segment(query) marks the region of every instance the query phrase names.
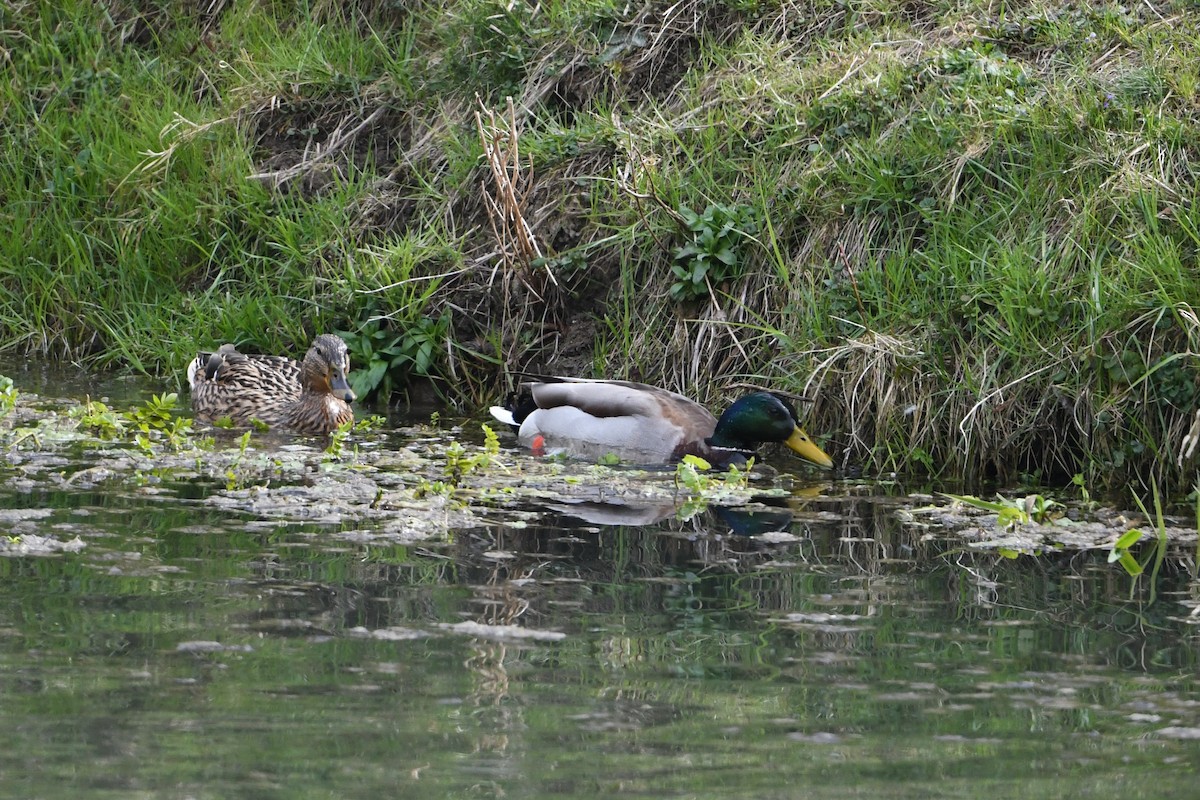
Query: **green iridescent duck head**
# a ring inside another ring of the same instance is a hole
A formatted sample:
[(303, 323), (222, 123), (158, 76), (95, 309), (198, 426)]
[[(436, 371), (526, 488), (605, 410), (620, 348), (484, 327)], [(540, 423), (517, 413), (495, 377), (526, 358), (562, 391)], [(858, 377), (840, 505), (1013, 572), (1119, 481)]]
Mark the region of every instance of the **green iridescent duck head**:
[(752, 452), (758, 443), (771, 442), (781, 442), (806, 460), (823, 467), (832, 468), (833, 461), (808, 435), (799, 425), (795, 409), (791, 404), (779, 396), (769, 392), (757, 392), (738, 399), (719, 417), (714, 433), (707, 441), (710, 446), (748, 452)]

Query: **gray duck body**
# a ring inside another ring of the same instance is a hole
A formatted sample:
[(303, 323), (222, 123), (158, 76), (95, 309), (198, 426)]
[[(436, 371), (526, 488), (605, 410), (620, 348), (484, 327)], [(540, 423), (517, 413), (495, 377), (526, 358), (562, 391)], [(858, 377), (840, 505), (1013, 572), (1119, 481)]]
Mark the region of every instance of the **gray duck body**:
[(688, 446), (711, 436), (718, 420), (706, 409), (688, 397), (656, 387), (627, 381), (564, 379), (560, 381), (530, 384), (530, 390), (538, 408), (523, 420), (517, 436), (524, 445), (531, 446), (538, 435), (542, 437), (542, 448), (547, 452), (566, 452), (579, 457), (596, 459), (612, 453), (632, 463), (665, 464), (678, 459), (688, 450)]
[(795, 409), (771, 392), (757, 392), (740, 398), (718, 418), (692, 399), (665, 389), (635, 382), (558, 377), (526, 384), (532, 402), (513, 409), (493, 408), (491, 413), (499, 419), (518, 426), (518, 441), (544, 454), (563, 453), (592, 460), (611, 454), (630, 462), (644, 464), (669, 464), (689, 454), (703, 457), (717, 467), (744, 462), (761, 442), (782, 442), (804, 459), (828, 468), (833, 462), (798, 425)]

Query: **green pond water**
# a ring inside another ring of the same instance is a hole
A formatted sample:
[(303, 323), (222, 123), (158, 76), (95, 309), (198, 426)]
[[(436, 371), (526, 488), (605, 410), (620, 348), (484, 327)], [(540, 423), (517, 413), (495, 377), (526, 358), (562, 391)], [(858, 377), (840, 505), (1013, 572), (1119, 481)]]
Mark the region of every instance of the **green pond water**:
[[(1097, 550), (1008, 559), (906, 520), (904, 509), (929, 503), (894, 484), (825, 481), (785, 455), (767, 459), (796, 475), (794, 496), (646, 524), (607, 524), (600, 509), (543, 501), (480, 509), (464, 527), (448, 509), (442, 536), (394, 536), (398, 518), (324, 512), (306, 491), (325, 480), (318, 472), (276, 488), (301, 499), (293, 513), (258, 510), (218, 480), (179, 474), (72, 481), (112, 456), (102, 448), (76, 444), (50, 451), (36, 470), (18, 453), (0, 461), (0, 533), (79, 542), (64, 552), (0, 557), (0, 798), (680, 798), (1195, 797), (1200, 786), (1200, 642), (1187, 554), (1172, 554), (1158, 577), (1154, 603)], [(364, 437), (362, 448), (400, 448), (412, 437), (398, 425)], [(529, 458), (507, 437), (504, 454), (510, 469)], [(372, 480), (386, 487), (390, 469), (380, 465)]]

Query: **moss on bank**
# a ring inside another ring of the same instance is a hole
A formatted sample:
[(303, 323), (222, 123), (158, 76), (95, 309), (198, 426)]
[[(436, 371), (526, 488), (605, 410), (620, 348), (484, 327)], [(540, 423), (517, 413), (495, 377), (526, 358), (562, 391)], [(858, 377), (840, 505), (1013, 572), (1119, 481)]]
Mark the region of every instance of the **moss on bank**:
[(829, 434), (830, 449), (869, 469), (1060, 479), (1081, 471), (1096, 488), (1152, 479), (1183, 492), (1195, 481), (1195, 463), (1175, 459), (1198, 403), (1195, 348), (1200, 214), (1196, 209), (1198, 12), (1183, 2), (1120, 4), (696, 1), (639, 7), (585, 0), (535, 5), (468, 0), (439, 4), (232, 1), (204, 7), (163, 0), (150, 4), (75, 2), (0, 6), (0, 54), (14, 78), (2, 87), (0, 339), (9, 350), (143, 370), (175, 382), (195, 348), (228, 339), (259, 350), (299, 351), (317, 329), (346, 331), (366, 388), (397, 389), (426, 376), (452, 400), (479, 405), (521, 368), (632, 377), (676, 387), (713, 404), (736, 383), (767, 384), (810, 397), (807, 428)]

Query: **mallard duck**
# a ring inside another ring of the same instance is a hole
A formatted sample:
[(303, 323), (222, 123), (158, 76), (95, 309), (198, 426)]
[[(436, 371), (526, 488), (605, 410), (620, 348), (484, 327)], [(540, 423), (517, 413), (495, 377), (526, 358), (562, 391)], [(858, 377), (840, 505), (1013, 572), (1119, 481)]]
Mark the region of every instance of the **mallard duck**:
[(718, 419), (693, 400), (665, 389), (633, 382), (571, 378), (552, 378), (526, 385), (530, 394), (511, 409), (493, 406), (491, 413), (500, 421), (519, 427), (518, 440), (538, 452), (562, 452), (594, 460), (611, 452), (633, 463), (662, 464), (674, 462), (688, 454), (700, 456), (719, 468), (746, 461), (762, 442), (782, 442), (809, 462), (831, 468), (834, 461), (816, 445), (800, 427), (794, 407), (775, 393), (760, 391), (739, 398)]
[(302, 362), (283, 356), (241, 354), (233, 344), (224, 344), (214, 352), (200, 352), (188, 367), (188, 382), (191, 389), (193, 410), (198, 420), (208, 422), (227, 417), (237, 426), (249, 425), (252, 419), (258, 419), (271, 427), (309, 434), (329, 433), (342, 424), (353, 420), (353, 411), (349, 404), (356, 398), (347, 381), (349, 358), (346, 344), (336, 335), (323, 334), (316, 337)]

